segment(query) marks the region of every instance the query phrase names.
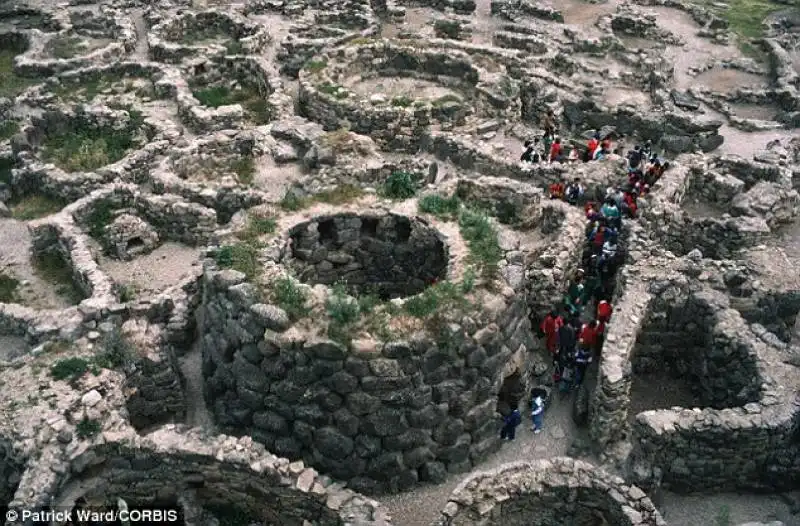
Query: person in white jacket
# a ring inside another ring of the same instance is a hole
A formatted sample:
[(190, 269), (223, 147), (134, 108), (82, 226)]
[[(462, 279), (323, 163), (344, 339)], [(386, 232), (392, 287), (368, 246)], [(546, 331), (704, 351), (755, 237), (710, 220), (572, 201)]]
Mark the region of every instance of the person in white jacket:
[(541, 396), (537, 396), (533, 399), (532, 406), (532, 419), (533, 423), (532, 430), (535, 434), (539, 434), (542, 430), (543, 426), (544, 406), (544, 401)]

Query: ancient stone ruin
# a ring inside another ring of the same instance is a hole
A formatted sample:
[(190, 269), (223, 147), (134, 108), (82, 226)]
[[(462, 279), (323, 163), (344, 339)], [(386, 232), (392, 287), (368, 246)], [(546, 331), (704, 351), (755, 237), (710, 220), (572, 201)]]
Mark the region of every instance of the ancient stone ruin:
[[(6, 526), (36, 523), (24, 511), (68, 510), (84, 499), (93, 510), (160, 509), (185, 526), (284, 525), (792, 526), (800, 523), (800, 217), (800, 11), (787, 0), (704, 2), (692, 0), (336, 0), (158, 0), (14, 0), (0, 4), (0, 505)], [(601, 299), (614, 307), (599, 341), (590, 329)], [(550, 310), (578, 326), (580, 334), (556, 333)], [(544, 423), (531, 417), (540, 397)], [(593, 357), (581, 366), (577, 349)], [(517, 408), (522, 422), (510, 432)]]

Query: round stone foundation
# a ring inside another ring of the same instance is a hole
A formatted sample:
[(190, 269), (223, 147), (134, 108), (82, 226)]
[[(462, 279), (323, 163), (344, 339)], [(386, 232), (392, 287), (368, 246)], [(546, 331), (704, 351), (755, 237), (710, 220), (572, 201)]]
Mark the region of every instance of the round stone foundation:
[[(449, 474), (469, 471), (500, 445), (497, 408), (503, 378), (523, 369), (527, 350), (534, 347), (523, 284), (517, 290), (508, 285), (502, 268), (490, 286), (479, 279), (469, 291), (458, 281), (464, 241), (453, 227), (376, 209), (359, 215), (336, 209), (290, 228), (263, 251), (265, 275), (249, 281), (245, 273), (219, 268), (216, 260), (206, 260), (202, 283), (203, 296), (201, 333), (205, 398), (218, 426), (228, 434), (248, 435), (277, 454), (302, 461), (366, 494), (407, 490), (419, 482), (443, 482)], [(329, 331), (336, 318), (328, 300), (337, 293), (319, 284), (341, 282), (388, 297), (405, 295), (440, 277), (444, 281), (418, 295), (377, 303), (345, 339)], [(427, 302), (446, 289), (462, 295), (463, 302), (413, 315), (406, 308), (409, 302)], [(310, 285), (291, 280), (292, 298), (306, 294), (305, 312), (299, 313), (270, 287), (288, 275), (302, 275)]]
[(435, 526), (560, 526), (577, 525), (660, 526), (667, 525), (642, 489), (625, 484), (623, 479), (607, 474), (591, 464), (570, 458), (557, 457), (549, 460), (507, 464), (495, 470), (477, 474), (467, 479), (454, 491)]
[(395, 215), (373, 216), (349, 214), (314, 218), (291, 229), (286, 264), (303, 281), (310, 284), (326, 284), (342, 283), (354, 294), (374, 294), (383, 299), (402, 297), (420, 293), (429, 285), (446, 278), (448, 263), (448, 250), (439, 233), (420, 219)]

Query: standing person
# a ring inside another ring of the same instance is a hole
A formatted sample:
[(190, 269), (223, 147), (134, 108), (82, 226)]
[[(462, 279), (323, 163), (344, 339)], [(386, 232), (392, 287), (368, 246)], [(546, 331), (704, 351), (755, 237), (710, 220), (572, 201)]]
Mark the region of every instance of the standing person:
[(544, 401), (541, 396), (536, 395), (532, 402), (532, 420), (533, 424), (531, 429), (535, 434), (539, 434), (542, 430), (543, 426), (544, 408)]
[(548, 160), (549, 163), (558, 162), (562, 162), (562, 150), (561, 139), (557, 136), (550, 148)]
[(555, 355), (557, 350), (559, 329), (564, 323), (563, 319), (551, 310), (541, 323), (540, 328), (545, 338), (546, 347), (551, 356)]
[(501, 432), (500, 438), (512, 441), (515, 439), (516, 428), (519, 426), (522, 420), (521, 414), (517, 405), (513, 405), (513, 409), (504, 419), (504, 423)]
[(586, 161), (593, 160), (596, 152), (600, 144), (600, 135), (596, 132), (591, 139), (587, 142), (587, 150)]
[(566, 195), (566, 198), (569, 203), (574, 205), (577, 204), (582, 197), (584, 193), (584, 189), (581, 183), (579, 178), (575, 178), (567, 187), (565, 191)]
[(539, 163), (541, 160), (541, 154), (539, 151), (539, 138), (537, 137), (532, 138), (534, 139), (530, 139), (525, 142), (525, 150), (521, 156), (520, 160), (523, 162), (535, 163)]
[(555, 117), (552, 109), (548, 109), (545, 114), (542, 120), (542, 128), (544, 131), (545, 136), (554, 136), (556, 132), (556, 126)]
[(558, 342), (558, 356), (563, 363), (564, 358), (568, 356), (574, 352), (576, 344), (576, 334), (575, 329), (571, 323), (564, 323), (559, 327), (557, 340)]
[(603, 300), (598, 303), (597, 310), (597, 318), (598, 322), (603, 323), (607, 323), (610, 319), (613, 309), (612, 305), (606, 300)]
[(575, 375), (575, 388), (581, 385), (585, 376), (585, 373), (589, 363), (591, 363), (592, 359), (591, 350), (592, 346), (587, 342), (580, 341), (575, 356), (575, 364), (576, 368)]

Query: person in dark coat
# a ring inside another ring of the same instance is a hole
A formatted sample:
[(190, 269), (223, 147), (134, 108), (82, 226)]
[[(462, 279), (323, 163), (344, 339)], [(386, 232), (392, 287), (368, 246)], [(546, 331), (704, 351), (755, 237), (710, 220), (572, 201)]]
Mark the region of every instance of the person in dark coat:
[(520, 412), (517, 405), (515, 405), (512, 410), (504, 419), (504, 423), (501, 432), (501, 439), (506, 439), (512, 442), (515, 438), (516, 428), (520, 425), (522, 420)]

